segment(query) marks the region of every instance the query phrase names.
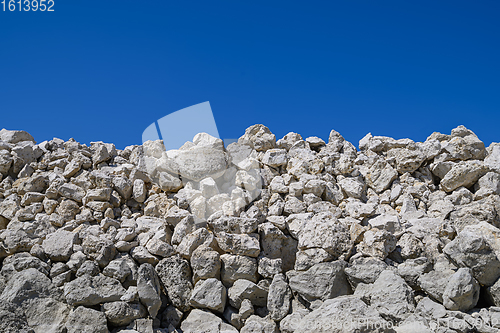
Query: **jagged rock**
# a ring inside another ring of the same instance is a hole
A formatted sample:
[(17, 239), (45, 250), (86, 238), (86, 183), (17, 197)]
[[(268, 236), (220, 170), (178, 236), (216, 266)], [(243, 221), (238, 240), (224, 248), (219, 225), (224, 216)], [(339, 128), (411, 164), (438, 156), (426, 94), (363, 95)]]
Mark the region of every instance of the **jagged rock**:
[(134, 320), (144, 317), (147, 313), (146, 308), (142, 304), (134, 303), (128, 303), (121, 301), (114, 302), (104, 303), (101, 308), (105, 315), (109, 323), (113, 326), (125, 326), (129, 324)]
[(11, 303), (2, 302), (0, 305), (0, 331), (8, 333), (36, 333), (27, 323), (25, 315), (23, 309)]
[(239, 331), (232, 326), (223, 322), (220, 318), (213, 314), (209, 312), (197, 309), (193, 309), (187, 317), (181, 324), (181, 329), (183, 333), (197, 333), (201, 332), (214, 333), (236, 333)]
[(396, 246), (396, 240), (395, 236), (386, 230), (373, 229), (365, 232), (364, 234), (363, 241), (359, 244), (358, 248), (360, 252), (367, 255), (382, 259), (382, 260), (386, 258), (391, 252), (395, 250)]
[(485, 222), (482, 222), (478, 224), (465, 227), (452, 242), (448, 243), (443, 250), (458, 266), (471, 268), (473, 275), (481, 285), (492, 286), (500, 276), (500, 260), (497, 258), (500, 253), (500, 245), (498, 241), (500, 230)]
[(292, 297), (292, 294), (284, 275), (282, 274), (276, 274), (273, 279), (269, 289), (267, 304), (268, 309), (272, 320), (279, 321), (283, 319), (288, 313), (290, 308), (290, 301)]
[(473, 277), (469, 268), (460, 268), (451, 277), (443, 293), (443, 304), (447, 309), (455, 311), (461, 311), (465, 312), (473, 308), (478, 303), (480, 287), (477, 281)]
[(240, 308), (241, 302), (245, 299), (249, 299), (254, 306), (266, 307), (267, 303), (267, 291), (260, 286), (250, 281), (243, 279), (239, 279), (234, 282), (232, 286), (228, 289), (228, 293), (229, 302), (232, 306), (236, 308)]
[(255, 315), (251, 315), (246, 321), (245, 324), (240, 331), (240, 333), (276, 333), (278, 332), (276, 323), (270, 320), (265, 319)]
[(302, 318), (304, 318), (310, 312), (306, 309), (299, 309), (295, 310), (290, 314), (285, 317), (280, 321), (279, 328), (282, 333), (288, 333), (301, 332), (299, 331), (300, 327), (299, 324)]
[(418, 278), (422, 275), (429, 272), (432, 268), (432, 265), (428, 258), (424, 257), (418, 257), (420, 258), (406, 260), (397, 267), (398, 273), (411, 287), (418, 290), (420, 288), (418, 285)]
[(291, 289), (299, 294), (308, 301), (313, 301), (317, 299), (325, 300), (343, 295), (351, 294), (351, 289), (344, 273), (347, 263), (339, 260), (340, 261), (320, 263), (313, 266), (305, 272), (299, 272), (289, 277), (289, 285)]
[(216, 237), (219, 247), (225, 252), (238, 255), (243, 255), (253, 257), (257, 257), (260, 252), (260, 247), (258, 234), (231, 234), (223, 232), (220, 232)]
[(26, 317), (26, 321), (29, 326), (34, 329), (35, 333), (56, 332), (64, 332), (66, 322), (71, 309), (71, 307), (64, 303), (55, 300), (51, 298), (34, 298), (24, 303), (23, 306), (24, 312)]
[(255, 283), (257, 283), (257, 260), (251, 257), (236, 255), (224, 254), (220, 256), (221, 262), (221, 279), (223, 283), (227, 286), (231, 286), (236, 280), (241, 279), (245, 279)]
[[(399, 322), (405, 319), (415, 309), (413, 291), (402, 278), (390, 269), (388, 269), (383, 271), (372, 285), (366, 285), (361, 289), (359, 285), (354, 294), (355, 295), (360, 294), (360, 298), (367, 298), (369, 304), (381, 315), (385, 318), (389, 318), (395, 322)], [(361, 293), (357, 291), (362, 289), (364, 289)]]
[(445, 192), (450, 192), (462, 186), (469, 187), (476, 183), (479, 178), (486, 174), (487, 170), (482, 161), (466, 161), (455, 164), (450, 171), (446, 173), (445, 177), (441, 181), (440, 185)]
[(349, 232), (346, 227), (337, 221), (328, 213), (321, 213), (316, 215), (309, 221), (302, 226), (298, 233), (298, 248), (302, 250), (310, 248), (322, 248), (327, 252), (331, 254), (334, 259), (339, 258), (342, 254), (350, 252), (352, 245)]
[(104, 313), (83, 306), (79, 306), (73, 311), (69, 315), (68, 319), (66, 323), (66, 328), (68, 333), (109, 333), (107, 326), (106, 317)]
[(387, 321), (382, 318), (376, 310), (366, 305), (362, 300), (355, 296), (342, 296), (327, 300), (318, 308), (303, 317), (297, 325), (302, 333), (344, 333), (367, 332), (394, 332), (391, 328), (387, 329), (387, 327), (392, 327)]
[(169, 297), (173, 305), (182, 311), (186, 311), (190, 309), (189, 301), (193, 287), (191, 280), (192, 276), (191, 269), (188, 262), (177, 255), (169, 257), (162, 260), (156, 265), (155, 269), (161, 281), (165, 287)]
[(64, 289), (64, 296), (68, 304), (73, 305), (81, 305), (90, 306), (105, 302), (119, 301), (126, 291), (118, 280), (99, 274), (95, 276), (84, 275), (72, 281), (65, 284)]
[(214, 278), (210, 278), (206, 280), (202, 280), (198, 281), (193, 290), (191, 295), (190, 302), (191, 305), (196, 308), (205, 308), (217, 312), (222, 313), (224, 310), (226, 302), (227, 293), (226, 289), (222, 283), (218, 280)]
[(58, 291), (52, 284), (50, 279), (45, 275), (36, 269), (34, 268), (29, 268), (13, 274), (8, 281), (0, 297), (1, 301), (12, 303), (18, 306), (24, 302), (35, 298), (56, 297), (58, 296)]
[(371, 257), (360, 257), (356, 258), (353, 258), (350, 263), (349, 266), (344, 269), (347, 278), (353, 287), (356, 287), (359, 283), (363, 283), (367, 284), (374, 283), (382, 271), (386, 270), (388, 266), (385, 262), (379, 259)]
[(161, 305), (160, 288), (160, 282), (157, 274), (154, 268), (151, 264), (145, 263), (140, 266), (138, 271), (137, 288), (138, 293), (140, 302), (145, 305), (151, 317), (155, 318), (159, 310)]
[(423, 290), (430, 296), (441, 303), (443, 302), (443, 294), (450, 279), (455, 273), (457, 269), (444, 255), (440, 255), (437, 260), (434, 264), (433, 269), (427, 273), (421, 275), (418, 279), (418, 284), (422, 290)]
[(220, 278), (221, 266), (221, 257), (219, 253), (211, 248), (207, 246), (201, 246), (194, 250), (190, 259), (190, 263), (193, 271), (194, 279), (195, 284), (199, 279)]
[(98, 263), (100, 267), (105, 267), (114, 257), (116, 253), (116, 248), (112, 241), (106, 238), (94, 236), (95, 235), (88, 235), (83, 239), (82, 245), (84, 252), (90, 259), (94, 260)]
[(45, 253), (51, 260), (58, 261), (68, 261), (70, 257), (73, 252), (73, 246), (78, 239), (78, 234), (60, 229), (60, 230), (48, 235), (46, 239), (42, 242), (42, 247)]

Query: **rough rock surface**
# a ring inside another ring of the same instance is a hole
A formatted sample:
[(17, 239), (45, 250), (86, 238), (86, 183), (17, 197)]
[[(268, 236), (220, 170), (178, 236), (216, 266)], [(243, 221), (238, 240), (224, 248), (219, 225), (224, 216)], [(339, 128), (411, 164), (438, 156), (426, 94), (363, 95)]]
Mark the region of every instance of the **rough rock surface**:
[(305, 138), (292, 132), (278, 140), (264, 124), (249, 127), (238, 141), (225, 147), (223, 141), (202, 132), (177, 150), (166, 151), (161, 140), (118, 149), (111, 143), (93, 142), (89, 145), (55, 139), (38, 143), (25, 131), (0, 130), (0, 332), (58, 332), (167, 333), (178, 332), (243, 333), (344, 332), (500, 332), (500, 143), (486, 147), (474, 133), (461, 125), (448, 134), (432, 133), (424, 143), (369, 134), (360, 140), (358, 149), (333, 130), (327, 143), (318, 137)]

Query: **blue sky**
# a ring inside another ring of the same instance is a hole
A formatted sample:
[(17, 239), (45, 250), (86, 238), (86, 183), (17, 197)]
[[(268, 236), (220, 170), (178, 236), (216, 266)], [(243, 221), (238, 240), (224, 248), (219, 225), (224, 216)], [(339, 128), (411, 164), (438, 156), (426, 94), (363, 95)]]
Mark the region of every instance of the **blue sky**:
[(28, 130), (38, 142), (56, 137), (68, 140), (71, 136), (83, 143), (100, 140), (114, 143), (120, 148), (133, 144), (140, 144), (142, 132), (154, 121), (170, 113), (209, 100), (221, 138), (238, 138), (251, 124), (264, 123), (279, 138), (291, 130), (305, 137), (315, 135), (327, 140), (330, 129), (335, 129), (355, 144), (367, 133), (422, 141), (434, 131), (448, 133), (460, 123), (473, 130), (486, 144), (500, 140), (500, 1), (223, 1), (55, 0), (55, 12), (0, 12), (0, 127)]

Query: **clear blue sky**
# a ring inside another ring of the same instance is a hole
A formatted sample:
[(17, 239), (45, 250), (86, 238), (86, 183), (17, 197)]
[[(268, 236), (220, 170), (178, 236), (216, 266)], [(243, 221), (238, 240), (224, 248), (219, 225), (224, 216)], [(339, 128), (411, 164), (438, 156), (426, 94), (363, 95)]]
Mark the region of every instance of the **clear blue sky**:
[(151, 123), (167, 114), (201, 102), (210, 101), (221, 138), (238, 138), (251, 124), (264, 123), (280, 138), (291, 130), (305, 137), (315, 135), (327, 139), (331, 129), (335, 129), (355, 144), (367, 133), (422, 141), (435, 130), (446, 133), (461, 123), (472, 130), (487, 144), (500, 139), (500, 1), (223, 1), (55, 0), (55, 12), (0, 12), (0, 127), (28, 130), (39, 142), (56, 136), (66, 140), (72, 137), (83, 143), (100, 140), (114, 143), (120, 148), (141, 142), (142, 131)]

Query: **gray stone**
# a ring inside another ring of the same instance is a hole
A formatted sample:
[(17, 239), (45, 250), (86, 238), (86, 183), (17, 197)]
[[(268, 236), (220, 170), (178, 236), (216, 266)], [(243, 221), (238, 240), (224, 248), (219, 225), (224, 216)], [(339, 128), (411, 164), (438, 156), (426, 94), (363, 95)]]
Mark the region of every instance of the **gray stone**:
[(68, 304), (75, 306), (76, 305), (81, 305), (90, 306), (105, 302), (119, 301), (126, 291), (118, 280), (99, 274), (92, 277), (88, 275), (84, 275), (72, 281), (65, 284), (64, 289), (64, 296)]
[(273, 279), (269, 289), (267, 304), (268, 309), (272, 320), (279, 321), (283, 319), (288, 313), (290, 309), (290, 302), (292, 297), (292, 293), (285, 278), (284, 274), (276, 274)]
[(26, 320), (29, 326), (34, 329), (35, 333), (60, 332), (65, 332), (65, 324), (71, 309), (71, 307), (64, 303), (55, 300), (51, 298), (34, 298), (24, 303), (23, 308), (26, 318)]
[(107, 323), (106, 318), (104, 313), (86, 307), (80, 306), (70, 313), (66, 325), (67, 333), (108, 333)]
[(250, 281), (243, 279), (239, 279), (233, 283), (232, 287), (228, 288), (228, 294), (229, 302), (232, 306), (236, 308), (240, 308), (241, 302), (245, 299), (249, 299), (255, 307), (256, 306), (265, 307), (267, 304), (267, 291), (256, 284)]
[(271, 133), (269, 129), (266, 126), (259, 124), (247, 128), (244, 135), (237, 140), (239, 144), (249, 145), (257, 151), (265, 151), (274, 148), (276, 145), (276, 139), (275, 135)]
[(365, 232), (364, 234), (363, 241), (359, 244), (358, 249), (361, 253), (381, 259), (385, 259), (391, 252), (395, 250), (396, 246), (396, 240), (395, 236), (386, 230), (373, 229)]
[(195, 284), (199, 279), (220, 278), (221, 266), (221, 257), (219, 253), (211, 248), (202, 246), (196, 249), (193, 253), (190, 259), (190, 262), (193, 272)]
[[(401, 277), (394, 272), (394, 270), (388, 269), (381, 273), (373, 285), (368, 286), (370, 289), (368, 293), (365, 292), (365, 296), (369, 296), (369, 304), (381, 314), (385, 318), (389, 318), (395, 322), (399, 322), (405, 319), (409, 314), (413, 312), (415, 308), (413, 291)], [(354, 295), (358, 294), (357, 289)]]
[(473, 277), (469, 268), (460, 268), (451, 277), (443, 293), (443, 304), (448, 310), (465, 312), (476, 306), (479, 298), (480, 287), (478, 282)]
[(243, 255), (253, 257), (257, 257), (260, 252), (260, 247), (258, 234), (231, 234), (223, 232), (220, 232), (216, 237), (218, 245), (224, 252), (239, 255)]
[(374, 283), (382, 271), (386, 270), (388, 266), (385, 262), (379, 259), (371, 257), (359, 257), (352, 260), (351, 261), (348, 267), (344, 269), (347, 278), (353, 287), (356, 287), (359, 283), (363, 283), (367, 284)]
[(258, 224), (258, 220), (254, 218), (238, 217), (223, 216), (211, 221), (209, 221), (208, 224), (213, 232), (217, 234), (221, 232), (236, 234), (247, 234), (254, 233), (257, 229)]
[(155, 318), (159, 310), (161, 305), (160, 288), (160, 282), (156, 272), (154, 268), (151, 264), (145, 263), (140, 266), (138, 271), (137, 288), (139, 296), (140, 302), (145, 305), (151, 317)]
[(68, 261), (70, 257), (73, 252), (73, 246), (78, 239), (78, 234), (60, 229), (55, 232), (56, 233), (49, 234), (43, 242), (42, 247), (47, 256), (52, 260), (57, 261)]
[(226, 302), (227, 293), (226, 289), (222, 283), (218, 280), (214, 278), (210, 278), (206, 280), (200, 280), (195, 286), (191, 294), (190, 303), (193, 307), (198, 308), (205, 308), (217, 312), (222, 313), (224, 310)]
[(289, 314), (281, 320), (279, 324), (279, 328), (282, 333), (289, 333), (300, 332), (300, 328), (299, 324), (303, 317), (305, 317), (310, 312), (306, 309), (298, 309)]
[(58, 295), (57, 291), (48, 277), (36, 269), (34, 268), (29, 268), (18, 272), (13, 275), (6, 284), (0, 298), (4, 302), (9, 302), (20, 306), (22, 303), (31, 299), (38, 298), (49, 297)]
[(492, 286), (500, 276), (500, 260), (497, 258), (500, 253), (500, 245), (498, 241), (500, 234), (499, 229), (485, 222), (474, 225), (467, 226), (461, 231), (455, 239), (446, 245), (443, 251), (446, 254), (460, 267), (466, 267), (471, 268), (473, 275), (481, 285)]
[(450, 279), (455, 273), (458, 268), (448, 261), (448, 260), (444, 255), (440, 255), (437, 259), (432, 270), (427, 273), (421, 275), (418, 279), (418, 284), (422, 290), (423, 290), (430, 296), (441, 303), (443, 302), (443, 294)]
[(111, 326), (125, 326), (131, 323), (133, 320), (138, 319), (147, 315), (147, 311), (145, 307), (141, 304), (135, 303), (127, 303), (122, 301), (113, 302), (105, 303), (101, 306), (101, 309), (104, 313), (107, 319)]
[(313, 266), (308, 270), (304, 272), (299, 272), (288, 280), (291, 289), (302, 297), (309, 301), (313, 301), (317, 299), (325, 300), (343, 295), (351, 294), (351, 289), (345, 275), (344, 270), (348, 263), (339, 260), (339, 261), (320, 263)]
[(445, 175), (440, 184), (441, 188), (446, 192), (450, 192), (462, 186), (469, 187), (475, 184), (478, 180), (482, 176), (487, 173), (487, 168), (484, 166), (482, 161), (464, 161), (454, 165), (450, 171)]
[(66, 183), (61, 185), (58, 189), (58, 193), (62, 196), (68, 199), (74, 200), (75, 201), (81, 203), (86, 194), (84, 189), (74, 184), (68, 183)]
[(221, 268), (221, 279), (223, 283), (227, 286), (231, 286), (236, 280), (241, 279), (245, 279), (257, 283), (257, 259), (245, 256), (226, 254), (220, 256), (222, 265)]
[(169, 298), (174, 306), (182, 311), (186, 311), (189, 310), (190, 306), (189, 302), (193, 288), (192, 281), (191, 283), (192, 276), (191, 269), (188, 262), (177, 255), (169, 257), (162, 260), (156, 265), (155, 269), (161, 281), (165, 287)]
[(37, 143), (34, 139), (28, 132), (20, 130), (8, 130), (4, 128), (4, 129), (0, 130), (0, 140), (1, 140), (7, 143), (14, 144), (24, 141), (30, 141), (34, 143)]
[(392, 325), (382, 318), (376, 310), (368, 306), (360, 298), (352, 296), (342, 296), (327, 300), (318, 308), (303, 317), (297, 325), (301, 330), (294, 332), (309, 333), (350, 333), (367, 332), (386, 333), (395, 332), (391, 329)]
[(239, 331), (232, 326), (223, 322), (221, 318), (209, 312), (198, 309), (193, 309), (189, 314), (186, 319), (182, 321), (181, 325), (181, 329), (183, 333), (198, 333), (202, 332), (207, 333), (236, 333)]
[(262, 318), (256, 315), (251, 315), (245, 322), (245, 324), (240, 331), (240, 333), (278, 333), (278, 331), (276, 323), (272, 321), (265, 318)]

